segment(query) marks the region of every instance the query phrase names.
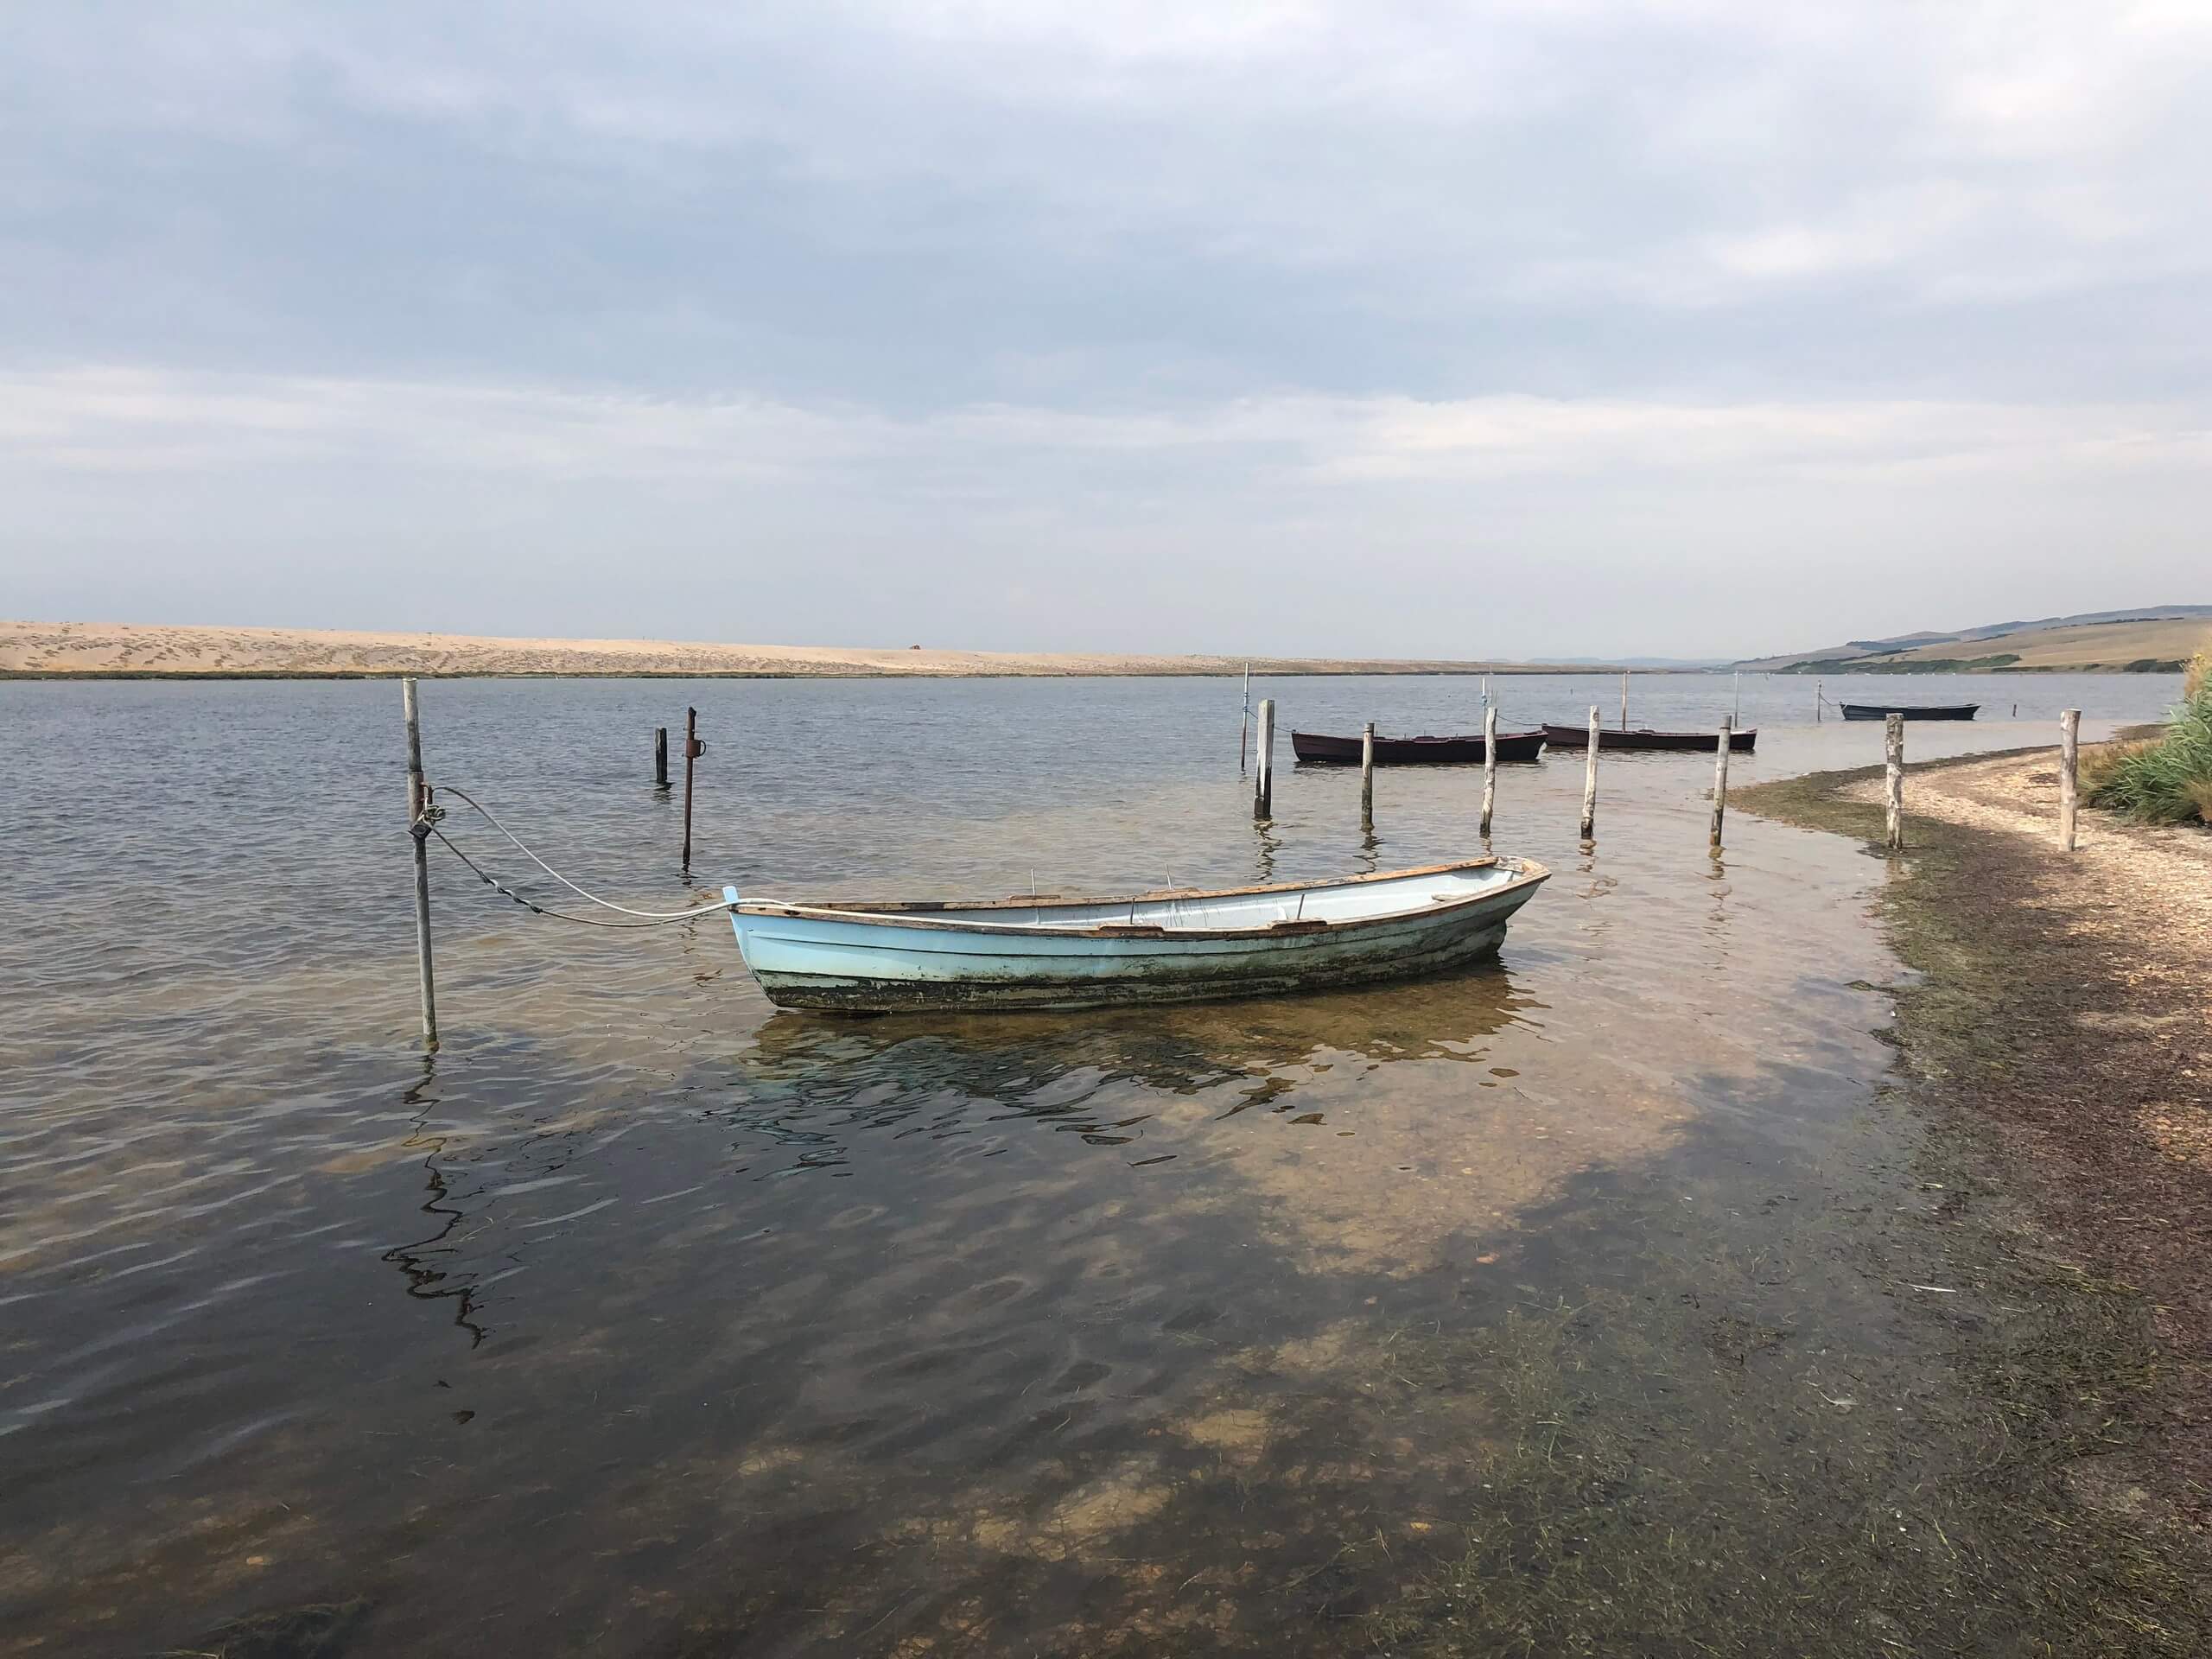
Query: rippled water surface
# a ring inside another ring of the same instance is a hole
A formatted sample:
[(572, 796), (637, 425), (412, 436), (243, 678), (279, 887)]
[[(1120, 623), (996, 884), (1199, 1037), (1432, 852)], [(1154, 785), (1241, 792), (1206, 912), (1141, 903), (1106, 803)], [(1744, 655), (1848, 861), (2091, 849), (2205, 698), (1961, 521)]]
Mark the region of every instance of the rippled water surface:
[[(1575, 846), (1580, 756), (1503, 771), (1496, 845), (1555, 869), (1491, 965), (1410, 985), (1289, 1000), (1126, 1013), (836, 1021), (770, 1009), (716, 918), (640, 933), (573, 929), (505, 904), (441, 855), (433, 867), (443, 1052), (417, 1052), (398, 688), (344, 684), (0, 684), (10, 860), (0, 908), (0, 1652), (132, 1653), (255, 1635), (272, 1653), (1368, 1652), (1408, 1583), (1496, 1526), (1530, 1525), (1484, 1477), (1556, 1426), (1561, 1369), (1597, 1381), (1580, 1408), (1711, 1481), (1716, 1514), (1738, 1501), (1715, 1448), (1756, 1465), (1769, 1430), (1829, 1462), (1922, 1455), (1897, 1427), (1821, 1407), (1875, 1378), (1939, 1391), (1939, 1354), (1896, 1319), (1848, 1230), (1904, 1202), (1898, 1127), (1875, 1107), (1891, 963), (1866, 914), (1882, 867), (1852, 845), (1738, 816), (1719, 860), (1704, 848), (1709, 756), (1605, 757), (1595, 852)], [(428, 767), (495, 806), (566, 872), (623, 901), (667, 909), (715, 893), (972, 894), (1281, 880), (1462, 856), (1474, 847), (1479, 772), (1386, 770), (1363, 836), (1354, 773), (1292, 768), (1284, 737), (1273, 823), (1255, 827), (1236, 768), (1236, 689), (1218, 681), (426, 683)], [(2025, 677), (1867, 682), (1877, 696), (1980, 696), (2000, 721), (1912, 729), (1915, 756), (2047, 740), (2062, 703), (2086, 709), (2085, 735), (2158, 712), (2171, 678)], [(1286, 728), (1476, 729), (1471, 681), (1292, 680), (1272, 685)], [(1764, 728), (1734, 781), (1879, 760), (1879, 726), (1813, 725), (1809, 681), (1751, 678), (1742, 721)], [(677, 866), (681, 799), (650, 785), (651, 734), (694, 702), (704, 738), (692, 874)], [(1507, 727), (1618, 711), (1614, 682), (1501, 681)], [(1636, 683), (1638, 723), (1710, 725), (1737, 694), (1727, 680), (1654, 677)], [(535, 897), (551, 886), (456, 812), (454, 836)], [(1846, 1517), (1866, 1495), (1838, 1476), (1790, 1501)]]

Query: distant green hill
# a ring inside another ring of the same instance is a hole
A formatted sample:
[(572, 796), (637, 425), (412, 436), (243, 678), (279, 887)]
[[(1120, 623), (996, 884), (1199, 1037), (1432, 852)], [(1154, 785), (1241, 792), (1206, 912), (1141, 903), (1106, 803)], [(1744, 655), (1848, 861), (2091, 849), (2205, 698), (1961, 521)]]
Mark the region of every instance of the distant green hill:
[(2212, 605), (2171, 605), (1994, 624), (1954, 632), (1923, 632), (1882, 639), (1853, 641), (1826, 649), (1742, 661), (1738, 668), (1797, 673), (1959, 672), (2010, 671), (2175, 671), (2194, 653), (2212, 645)]

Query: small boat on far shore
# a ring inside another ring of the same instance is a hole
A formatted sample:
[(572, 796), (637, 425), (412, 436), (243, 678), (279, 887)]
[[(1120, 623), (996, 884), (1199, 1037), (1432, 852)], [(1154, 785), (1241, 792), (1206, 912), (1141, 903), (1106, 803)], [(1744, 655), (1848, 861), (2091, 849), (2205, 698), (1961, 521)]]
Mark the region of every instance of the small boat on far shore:
[(1317, 881), (1085, 899), (1034, 894), (996, 900), (788, 903), (723, 892), (741, 955), (770, 1001), (780, 1007), (859, 1014), (941, 1008), (1063, 1009), (1280, 995), (1413, 977), (1473, 961), (1498, 949), (1510, 918), (1549, 874), (1532, 860), (1484, 856), (1454, 862)]
[[(1377, 735), (1374, 742), (1376, 765), (1484, 763), (1486, 744), (1482, 734), (1394, 738)], [(1290, 734), (1296, 760), (1309, 764), (1357, 766), (1363, 761), (1363, 738), (1294, 731)], [(1546, 741), (1542, 729), (1497, 734), (1497, 759), (1502, 763), (1535, 761)]]
[(1909, 721), (1973, 721), (1980, 704), (1943, 705), (1874, 704), (1846, 702), (1839, 705), (1847, 721), (1878, 721), (1893, 713)]
[[(1600, 728), (1599, 744), (1600, 750), (1695, 752), (1714, 753), (1718, 748), (1718, 730), (1691, 732)], [(1586, 728), (1547, 724), (1541, 728), (1548, 747), (1586, 752), (1589, 734)], [(1753, 752), (1758, 734), (1755, 728), (1731, 732), (1731, 753)]]

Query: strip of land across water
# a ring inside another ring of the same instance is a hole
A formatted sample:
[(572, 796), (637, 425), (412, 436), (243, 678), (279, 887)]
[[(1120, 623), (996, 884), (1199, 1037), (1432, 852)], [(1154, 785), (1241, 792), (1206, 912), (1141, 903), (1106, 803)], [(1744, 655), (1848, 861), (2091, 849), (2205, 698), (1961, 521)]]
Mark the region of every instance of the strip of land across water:
[[(2127, 1652), (2201, 1652), (2211, 1606), (2194, 1586), (2212, 1582), (2212, 831), (2199, 826), (2149, 827), (2085, 811), (2076, 854), (2058, 849), (2056, 755), (2043, 750), (1916, 766), (1907, 776), (1907, 853), (1894, 860), (1885, 899), (1896, 949), (1924, 977), (1897, 993), (1903, 1086), (1958, 1152), (1955, 1168), (1934, 1184), (1956, 1249), (1960, 1354), (2005, 1402), (2005, 1457), (2056, 1478), (2024, 1483), (2012, 1499), (2046, 1511), (2051, 1535), (2098, 1535), (2102, 1590), (2134, 1628)], [(1879, 768), (1760, 785), (1738, 797), (1752, 811), (1877, 841), (1882, 826)], [(2024, 1276), (2064, 1288), (2072, 1312), (2038, 1328), (2024, 1318)]]
[(1372, 674), (1446, 675), (1619, 671), (1604, 664), (1494, 663), (1466, 660), (1001, 652), (937, 648), (920, 644), (888, 647), (801, 646), (622, 639), (566, 639), (332, 630), (0, 621), (0, 677), (344, 678), (396, 676), (466, 677), (993, 677), (1231, 676), (1246, 671), (1268, 676)]

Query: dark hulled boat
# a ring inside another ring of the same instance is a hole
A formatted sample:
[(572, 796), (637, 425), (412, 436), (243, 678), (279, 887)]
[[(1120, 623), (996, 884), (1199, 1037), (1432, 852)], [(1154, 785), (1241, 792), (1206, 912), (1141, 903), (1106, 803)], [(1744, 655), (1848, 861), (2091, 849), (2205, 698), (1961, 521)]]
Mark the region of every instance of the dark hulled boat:
[[(1483, 763), (1486, 756), (1484, 736), (1425, 736), (1395, 738), (1377, 735), (1374, 742), (1376, 765)], [(1363, 758), (1363, 738), (1293, 731), (1290, 735), (1297, 761), (1312, 764), (1359, 765)], [(1497, 759), (1501, 762), (1535, 761), (1544, 743), (1545, 733), (1535, 731), (1497, 734)]]
[[(1686, 732), (1600, 728), (1600, 750), (1714, 752), (1718, 745), (1718, 731)], [(1547, 724), (1541, 729), (1546, 744), (1554, 748), (1586, 750), (1589, 745), (1586, 728)], [(1731, 753), (1745, 753), (1754, 751), (1758, 729), (1749, 728), (1731, 733)]]
[(1973, 721), (1978, 710), (1980, 704), (1946, 705), (1866, 704), (1846, 702), (1839, 704), (1847, 721), (1883, 721), (1893, 712), (1908, 721)]

